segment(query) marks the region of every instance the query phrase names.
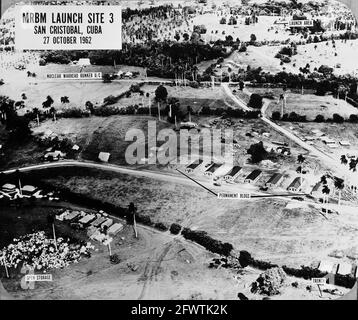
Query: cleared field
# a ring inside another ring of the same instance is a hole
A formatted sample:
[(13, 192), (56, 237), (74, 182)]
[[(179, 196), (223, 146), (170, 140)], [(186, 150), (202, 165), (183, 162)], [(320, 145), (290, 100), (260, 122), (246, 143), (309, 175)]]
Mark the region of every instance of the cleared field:
[[(260, 271), (249, 267), (240, 271), (240, 276), (236, 277), (238, 271), (226, 269), (208, 269), (209, 260), (217, 256), (206, 251), (200, 247), (179, 237), (173, 237), (167, 233), (156, 232), (150, 229), (138, 227), (138, 238), (134, 238), (134, 233), (132, 227), (125, 225), (123, 230), (115, 236), (111, 245), (112, 253), (118, 255), (121, 262), (115, 265), (110, 263), (106, 246), (94, 243), (96, 249), (90, 258), (81, 259), (77, 264), (73, 264), (63, 269), (49, 270), (53, 277), (53, 282), (37, 282), (33, 290), (22, 290), (19, 285), (20, 279), (24, 274), (17, 274), (13, 271), (11, 280), (3, 276), (0, 292), (3, 298), (2, 284), (14, 299), (81, 299), (85, 300), (94, 299), (183, 299), (187, 300), (206, 299), (237, 299), (237, 293), (242, 292), (252, 300), (261, 300), (263, 296), (251, 293), (249, 285), (258, 278)], [(306, 280), (288, 277), (279, 294), (271, 299), (320, 299), (318, 290), (306, 291), (306, 287), (310, 282)], [(40, 213), (45, 215), (54, 208), (37, 206), (23, 214), (12, 208), (2, 208), (1, 226), (4, 220), (4, 215), (13, 219), (18, 228), (16, 234), (21, 235), (25, 226), (28, 230), (32, 225), (27, 225), (29, 219), (36, 220)], [(36, 224), (32, 230), (42, 230), (42, 225)], [(87, 209), (75, 207), (70, 204), (64, 204), (71, 209)], [(293, 288), (291, 282), (298, 281), (298, 288)], [(332, 298), (327, 293), (323, 299)], [(16, 219), (18, 215), (27, 219)], [(59, 232), (59, 224), (57, 220), (56, 227)], [(136, 269), (129, 267), (134, 265)], [(346, 292), (342, 287), (341, 291)]]
[[(168, 98), (176, 98), (179, 100), (182, 110), (186, 113), (187, 106), (191, 106), (194, 112), (198, 111), (203, 107), (209, 107), (213, 109), (220, 108), (226, 108), (230, 107), (234, 108), (235, 106), (234, 102), (226, 95), (222, 87), (207, 88), (207, 87), (194, 88), (187, 86), (174, 86), (164, 85), (168, 92)], [(129, 105), (141, 105), (148, 106), (150, 102), (151, 106), (156, 106), (155, 98), (155, 91), (158, 86), (152, 85), (145, 85), (140, 89), (144, 91), (144, 96), (141, 96), (137, 93), (131, 95), (131, 97), (123, 97), (118, 103), (118, 105), (128, 106)], [(148, 92), (149, 94), (149, 98), (145, 97)]]
[[(358, 109), (349, 104), (345, 100), (332, 98), (334, 96), (319, 96), (312, 94), (301, 94), (289, 92), (286, 96), (286, 105), (284, 109), (284, 113), (288, 113), (294, 112), (300, 115), (306, 115), (307, 120), (311, 121), (315, 119), (317, 115), (323, 115), (325, 119), (332, 118), (335, 113), (340, 115), (347, 120), (351, 114), (358, 114)], [(268, 92), (272, 93), (274, 99), (269, 105), (267, 109), (267, 115), (271, 116), (273, 112), (281, 110), (281, 102), (279, 102), (279, 96), (283, 91), (280, 89), (268, 89), (264, 92)], [(252, 90), (248, 89), (252, 92), (256, 92), (258, 91)]]
[[(34, 134), (40, 134), (49, 130), (60, 137), (66, 137), (70, 139), (81, 147), (81, 157), (90, 160), (96, 160), (99, 152), (102, 151), (111, 153), (110, 162), (116, 164), (126, 164), (124, 157), (127, 146), (133, 142), (125, 142), (125, 134), (130, 129), (139, 129), (144, 132), (147, 145), (148, 121), (156, 121), (157, 118), (146, 116), (135, 116), (123, 116), (99, 117), (93, 116), (89, 118), (71, 119), (60, 119), (56, 122), (49, 120), (41, 123), (40, 127), (33, 127)], [(224, 125), (222, 119), (215, 125), (211, 126), (212, 129), (222, 129), (224, 134), (224, 129), (232, 129), (234, 133), (234, 139), (239, 143), (235, 151), (235, 161), (241, 164), (246, 164), (249, 158), (247, 150), (251, 144), (263, 141), (265, 147), (269, 150), (278, 147), (271, 142), (275, 141), (283, 143), (286, 142), (292, 150), (292, 157), (277, 157), (277, 162), (281, 164), (290, 164), (294, 163), (298, 153), (305, 153), (304, 150), (280, 134), (272, 130), (263, 122), (259, 120), (234, 120), (232, 126), (228, 126)], [(202, 125), (207, 125), (216, 117), (201, 117), (193, 116), (192, 120)], [(171, 124), (157, 121), (157, 133), (160, 129), (167, 128), (174, 128)], [(163, 142), (158, 142), (157, 146), (161, 146)], [(150, 149), (146, 156), (150, 154)], [(198, 150), (201, 152), (202, 148)]]
[(17, 143), (9, 142), (8, 139), (9, 138), (8, 131), (6, 131), (4, 126), (0, 123), (0, 144), (3, 146), (0, 150), (0, 168), (11, 168), (21, 166), (28, 164), (32, 164), (37, 162), (42, 154), (43, 150), (34, 142), (30, 139), (26, 139), (21, 141), (17, 141)]
[[(298, 40), (300, 36), (294, 35), (290, 35), (288, 31), (281, 26), (273, 24), (279, 17), (265, 16), (258, 16), (258, 23), (249, 25), (244, 24), (245, 17), (239, 17), (237, 25), (220, 24), (220, 20), (223, 16), (227, 19), (231, 16), (225, 13), (222, 17), (218, 11), (217, 14), (213, 13), (207, 13), (197, 16), (193, 19), (194, 25), (199, 25), (204, 24), (207, 28), (207, 33), (201, 36), (207, 41), (215, 41), (219, 39), (225, 39), (225, 36), (231, 35), (235, 40), (238, 36), (241, 41), (250, 41), (251, 34), (255, 34), (258, 41), (264, 41), (266, 40), (270, 41), (277, 40), (279, 41), (289, 39)], [(272, 26), (274, 30), (269, 30)], [(278, 34), (275, 30), (279, 30)]]
[[(325, 42), (314, 44), (309, 44), (301, 46), (298, 46), (298, 54), (292, 57), (292, 61), (289, 65), (293, 68), (292, 64), (296, 62), (296, 68), (304, 67), (309, 62), (312, 71), (316, 67), (318, 68), (322, 65), (327, 65), (330, 67), (334, 68), (334, 73), (338, 75), (350, 74), (354, 74), (358, 71), (358, 66), (356, 58), (356, 53), (358, 49), (358, 40), (348, 40), (346, 43), (338, 40), (335, 43), (336, 48), (333, 48), (332, 42), (329, 42), (327, 46)], [(317, 49), (315, 49), (315, 45), (317, 45)]]
[[(295, 123), (289, 123), (281, 122), (281, 126), (285, 127), (298, 135), (303, 138), (310, 136), (315, 136), (312, 130), (318, 129), (324, 133), (329, 138), (335, 141), (333, 148), (323, 142), (322, 140), (317, 137), (311, 142), (314, 146), (324, 152), (332, 155), (338, 160), (342, 154), (346, 154), (348, 153), (354, 155), (358, 154), (358, 138), (357, 125), (350, 123), (337, 124), (321, 123), (305, 123), (304, 125)], [(341, 141), (348, 141), (350, 144), (350, 146), (342, 146), (338, 143)]]
[(235, 52), (227, 59), (233, 61), (242, 67), (246, 69), (248, 65), (252, 68), (257, 68), (261, 67), (263, 71), (272, 73), (274, 74), (283, 71), (291, 72), (295, 70), (286, 64), (281, 66), (280, 63), (280, 59), (273, 58), (280, 49), (280, 46), (263, 46), (259, 47), (249, 46), (246, 52)]
[[(121, 116), (99, 117), (94, 116), (89, 118), (71, 119), (60, 119), (55, 123), (52, 121), (46, 121), (39, 127), (33, 127), (34, 134), (40, 134), (49, 130), (60, 137), (68, 138), (80, 146), (82, 151), (80, 155), (83, 159), (92, 160), (97, 160), (100, 151), (111, 153), (110, 162), (116, 164), (126, 164), (125, 155), (125, 151), (132, 141), (125, 141), (125, 136), (128, 131), (138, 129), (142, 131), (145, 137), (146, 141), (143, 142), (147, 145), (148, 133), (148, 121), (156, 121), (154, 117), (144, 116)], [(158, 131), (163, 128), (170, 127), (169, 123), (157, 121), (156, 126)]]
[(291, 57), (291, 62), (280, 66), (280, 59), (275, 58), (275, 56), (280, 50), (282, 46), (267, 46), (257, 47), (249, 46), (247, 52), (248, 53), (234, 53), (230, 58), (236, 62), (245, 66), (250, 65), (253, 67), (262, 67), (264, 71), (274, 73), (282, 71), (284, 67), (286, 71), (294, 73), (299, 73), (299, 68), (304, 68), (308, 62), (311, 72), (316, 68), (318, 69), (321, 65), (326, 65), (334, 69), (334, 73), (338, 75), (351, 74), (355, 74), (358, 69), (358, 67), (355, 56), (358, 46), (358, 40), (349, 40), (345, 43), (337, 39), (335, 43), (336, 48), (333, 48), (332, 42), (328, 40), (328, 46), (325, 42), (305, 44), (307, 45), (298, 45), (298, 54)]
[[(94, 241), (96, 251), (91, 252), (91, 258), (83, 258), (77, 264), (73, 264), (62, 270), (50, 270), (54, 281), (46, 283), (37, 283), (34, 290), (27, 291), (20, 288), (19, 281), (23, 275), (15, 270), (11, 270), (12, 278), (3, 277), (2, 281), (5, 288), (15, 299), (166, 299), (191, 299), (195, 298), (208, 299), (235, 299), (237, 293), (236, 289), (237, 281), (233, 277), (214, 269), (207, 268), (207, 264), (214, 255), (195, 245), (180, 239), (175, 239), (167, 235), (140, 228), (138, 240), (134, 236), (132, 226), (125, 226), (124, 230), (115, 236), (111, 246), (113, 254), (117, 253), (121, 261), (119, 265), (110, 264), (107, 247)], [(47, 222), (47, 214), (61, 209), (40, 205), (21, 209), (2, 207), (1, 224), (0, 248), (11, 242), (13, 238), (32, 232), (45, 230), (50, 236), (53, 228)], [(76, 238), (88, 242), (85, 232), (79, 232), (71, 228), (68, 223), (56, 221), (57, 236)], [(67, 204), (58, 204), (73, 209), (83, 209), (88, 212), (90, 210)], [(217, 279), (204, 285), (206, 277)], [(128, 263), (137, 266), (137, 270), (133, 271), (129, 268)], [(250, 271), (249, 279), (258, 273)], [(176, 290), (172, 290), (172, 283), (176, 283)], [(242, 286), (247, 282), (242, 280)]]
[(226, 96), (222, 87), (206, 88), (202, 88), (196, 89), (188, 87), (181, 88), (171, 87), (168, 92), (169, 96), (174, 97), (178, 99), (182, 107), (186, 108), (187, 106), (191, 106), (195, 112), (199, 110), (203, 107), (209, 107), (213, 109), (218, 108), (226, 108), (230, 107), (235, 108), (235, 104), (231, 99)]
[(353, 213), (342, 215), (329, 215), (328, 220), (324, 219), (316, 209), (303, 205), (294, 209), (286, 209), (287, 201), (280, 200), (232, 201), (219, 200), (207, 192), (194, 186), (190, 187), (177, 184), (168, 181), (164, 182), (143, 178), (138, 178), (125, 175), (113, 176), (107, 176), (103, 175), (93, 177), (68, 177), (48, 179), (51, 183), (68, 186), (71, 190), (105, 201), (123, 206), (132, 201), (137, 205), (139, 215), (148, 216), (155, 222), (162, 222), (169, 225), (174, 221), (192, 229), (205, 230), (215, 238), (232, 243), (238, 249), (244, 249), (252, 253), (255, 257), (282, 264), (297, 266), (310, 264), (326, 258), (334, 249), (345, 250), (351, 250), (357, 248), (356, 233), (358, 229), (358, 218)]
[[(25, 101), (25, 107), (18, 112), (25, 113), (26, 111), (36, 107), (42, 110), (42, 104), (46, 99), (49, 94), (54, 101), (53, 105), (57, 110), (75, 107), (84, 109), (86, 101), (90, 101), (94, 104), (102, 104), (104, 98), (110, 95), (117, 95), (129, 89), (130, 83), (123, 82), (119, 83), (85, 82), (78, 82), (73, 81), (61, 83), (57, 82), (20, 83), (11, 83), (0, 86), (0, 95), (6, 95), (16, 101), (21, 100), (21, 94), (25, 93), (27, 97)], [(60, 100), (61, 96), (68, 96), (70, 102), (66, 104), (62, 104)]]
[[(280, 64), (280, 60), (274, 58), (275, 54), (280, 50), (280, 46), (264, 46), (258, 47), (252, 46), (248, 46), (246, 52), (242, 52), (234, 51), (229, 57), (225, 58), (221, 68), (214, 69), (215, 76), (217, 77), (217, 81), (221, 77), (221, 73), (228, 73), (228, 65), (233, 72), (238, 72), (239, 67), (245, 69), (249, 66), (252, 68), (262, 68), (263, 71), (272, 73), (274, 74), (282, 71), (295, 72), (295, 70), (290, 66), (286, 64), (282, 66)], [(197, 66), (200, 72), (204, 72), (211, 64), (216, 63), (217, 60), (210, 60), (208, 61), (204, 61), (198, 64)], [(234, 64), (230, 63), (234, 61)]]

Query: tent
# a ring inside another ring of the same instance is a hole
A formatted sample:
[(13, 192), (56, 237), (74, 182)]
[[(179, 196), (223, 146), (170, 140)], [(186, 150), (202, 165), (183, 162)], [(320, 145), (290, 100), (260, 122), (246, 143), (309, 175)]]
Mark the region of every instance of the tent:
[(120, 223), (116, 223), (114, 224), (108, 229), (108, 233), (111, 234), (115, 235), (116, 234), (122, 230), (123, 229), (123, 225)]
[(326, 272), (331, 273), (333, 271), (334, 263), (330, 261), (321, 261), (318, 269), (322, 272)]
[(100, 152), (98, 156), (99, 160), (103, 162), (107, 162), (109, 161), (110, 153), (104, 152)]
[(85, 66), (91, 65), (90, 60), (89, 58), (80, 58), (78, 61), (78, 65)]

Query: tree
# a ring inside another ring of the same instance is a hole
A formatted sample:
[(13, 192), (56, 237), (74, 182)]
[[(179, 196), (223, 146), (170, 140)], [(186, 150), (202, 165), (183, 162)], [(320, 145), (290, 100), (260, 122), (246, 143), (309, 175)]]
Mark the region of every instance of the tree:
[(52, 229), (54, 241), (56, 251), (58, 251), (57, 244), (57, 242), (55, 230), (55, 215), (53, 214), (48, 214), (47, 219), (48, 223), (52, 225)]
[(349, 163), (349, 170), (352, 170), (354, 172), (356, 171), (357, 161), (358, 160), (352, 159), (351, 159)]
[(22, 177), (22, 174), (19, 169), (16, 169), (15, 174), (17, 181), (18, 179), (19, 192), (22, 197), (22, 185), (21, 181)]
[(333, 116), (333, 122), (338, 123), (342, 123), (344, 122), (344, 118), (338, 114), (336, 113), (334, 113)]
[(178, 99), (176, 98), (169, 98), (168, 104), (167, 109), (168, 107), (168, 121), (172, 123), (176, 123), (176, 121), (182, 117), (180, 110), (180, 104)]
[(60, 98), (60, 100), (62, 104), (67, 103), (69, 103), (69, 99), (68, 96), (64, 96)]
[(86, 101), (85, 106), (86, 110), (89, 110), (92, 114), (94, 110), (94, 106), (92, 102), (90, 101)]
[(164, 101), (166, 100), (168, 96), (168, 92), (166, 88), (162, 85), (159, 85), (155, 91), (155, 99), (158, 101)]
[(321, 176), (320, 182), (324, 185), (328, 184), (327, 183), (327, 179), (325, 175)]
[(243, 81), (241, 80), (239, 83), (239, 89), (242, 90), (243, 90), (245, 85)]
[(281, 113), (278, 111), (274, 111), (271, 116), (272, 119), (277, 121), (278, 120), (282, 119), (281, 118)]
[(57, 118), (56, 120), (56, 109), (53, 107), (51, 107), (50, 110), (50, 114), (51, 114), (53, 118), (53, 122), (54, 120), (56, 122)]
[(351, 114), (349, 117), (349, 121), (352, 123), (358, 123), (358, 115), (354, 114)]
[(226, 18), (224, 17), (223, 16), (220, 20), (220, 24), (226, 24)]
[(15, 110), (14, 109), (14, 105), (15, 101), (10, 99), (6, 96), (0, 96), (0, 108), (1, 122), (3, 123), (7, 123), (8, 121), (9, 116), (12, 116), (16, 114)]
[(335, 177), (334, 181), (334, 185), (335, 187), (338, 191), (339, 192), (338, 205), (340, 205), (341, 197), (342, 190), (344, 189), (344, 180), (340, 178)]
[(241, 252), (240, 250), (239, 262), (242, 268), (244, 268), (252, 263), (252, 259), (253, 260), (250, 253), (244, 250), (242, 250)]
[(256, 94), (258, 93), (253, 93), (252, 95), (251, 93), (250, 99), (248, 105), (251, 108), (257, 109), (261, 109), (263, 104), (263, 100), (261, 96), (262, 95)]
[(302, 164), (305, 160), (305, 157), (301, 154), (299, 154), (297, 158), (298, 163)]
[(328, 203), (328, 197), (330, 193), (330, 190), (328, 186), (326, 185), (324, 185), (322, 189), (322, 192), (324, 196), (323, 203), (324, 205), (324, 203)]
[(325, 119), (323, 115), (319, 114), (318, 114), (315, 119), (314, 121), (319, 123), (324, 122), (325, 122)]
[(247, 153), (251, 155), (251, 162), (254, 163), (258, 163), (262, 161), (263, 160), (267, 159), (268, 152), (265, 149), (262, 141), (259, 142), (251, 145), (247, 151)]
[(191, 122), (191, 118), (192, 108), (191, 106), (187, 106), (187, 110), (189, 117), (189, 122)]
[(345, 165), (349, 162), (348, 161), (345, 155), (341, 155), (340, 161), (342, 162), (340, 163)]
[(136, 219), (135, 216), (137, 209), (134, 204), (135, 203), (131, 202), (128, 207), (128, 211), (127, 222), (128, 220), (129, 224), (133, 224), (133, 225), (134, 230), (135, 234), (136, 239), (137, 237)]
[(257, 39), (256, 35), (255, 34), (251, 34), (250, 37), (250, 41), (251, 43), (255, 43)]
[(37, 124), (39, 127), (40, 123), (39, 114), (39, 109), (37, 108), (33, 108), (33, 113), (36, 117)]
[(334, 69), (326, 65), (322, 65), (318, 68), (318, 72), (323, 74), (325, 75), (329, 75), (333, 73)]
[(42, 103), (43, 108), (50, 108), (51, 106), (54, 102), (54, 101), (51, 96), (47, 96), (46, 100)]
[(102, 77), (103, 83), (111, 83), (112, 81), (112, 76), (111, 78), (110, 74), (106, 73), (104, 73)]
[(6, 130), (10, 131), (10, 136), (13, 142), (17, 143), (22, 142), (30, 135), (31, 131), (29, 125), (30, 119), (25, 116), (19, 116), (15, 109), (15, 102), (6, 96), (0, 96), (0, 121), (6, 125)]
[(305, 159), (305, 157), (301, 154), (299, 154), (297, 158), (297, 161), (300, 165), (301, 163), (300, 178), (301, 181), (300, 182), (302, 186), (302, 180), (303, 166)]

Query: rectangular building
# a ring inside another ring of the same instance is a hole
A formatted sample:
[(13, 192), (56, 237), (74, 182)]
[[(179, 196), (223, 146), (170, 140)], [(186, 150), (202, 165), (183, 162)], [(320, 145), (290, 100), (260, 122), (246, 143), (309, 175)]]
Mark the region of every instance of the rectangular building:
[(258, 169), (256, 169), (250, 173), (245, 179), (244, 182), (247, 183), (255, 183), (259, 178), (262, 173), (262, 171)]
[(300, 190), (301, 187), (303, 183), (304, 179), (302, 179), (302, 184), (301, 183), (301, 179), (300, 177), (296, 177), (291, 183), (288, 187), (287, 190), (292, 192), (296, 192)]
[(221, 164), (215, 163), (211, 165), (204, 173), (204, 175), (211, 177), (215, 172), (216, 171), (223, 165)]
[(22, 191), (21, 189), (23, 195), (26, 196), (32, 196), (37, 190), (37, 188), (33, 186), (29, 185), (25, 185), (22, 189)]
[(224, 176), (224, 180), (229, 181), (233, 181), (237, 178), (240, 173), (242, 169), (243, 168), (239, 166), (235, 166)]
[(311, 194), (311, 195), (315, 197), (318, 197), (323, 193), (320, 191), (322, 183), (321, 182), (317, 182), (312, 189)]
[(266, 184), (268, 187), (272, 187), (276, 186), (282, 181), (283, 177), (283, 175), (279, 173), (274, 173), (276, 174), (273, 174), (270, 178), (266, 183)]
[(185, 172), (187, 173), (191, 173), (199, 167), (203, 162), (203, 160), (201, 159), (197, 160), (196, 160), (192, 163), (186, 167)]

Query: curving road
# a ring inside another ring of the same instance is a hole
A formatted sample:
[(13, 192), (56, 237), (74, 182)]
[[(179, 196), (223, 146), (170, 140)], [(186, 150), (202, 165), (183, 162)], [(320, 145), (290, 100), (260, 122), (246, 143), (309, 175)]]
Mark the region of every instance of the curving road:
[[(15, 173), (17, 169), (20, 172), (29, 172), (38, 170), (42, 170), (50, 168), (67, 167), (76, 167), (89, 168), (125, 174), (146, 177), (152, 179), (161, 180), (167, 182), (177, 183), (191, 186), (195, 186), (194, 182), (187, 178), (174, 173), (145, 170), (130, 169), (128, 167), (110, 164), (104, 164), (88, 161), (65, 160), (61, 161), (31, 165), (24, 167), (11, 169), (3, 171), (4, 174), (8, 174)], [(217, 192), (222, 192), (224, 191), (236, 193), (252, 193), (252, 186), (248, 185), (232, 184), (225, 184), (219, 187), (214, 186), (212, 182), (204, 178), (196, 177), (195, 179), (209, 189), (214, 190)], [(296, 194), (292, 193), (284, 194), (280, 193), (274, 194), (256, 192), (251, 199), (256, 199), (258, 196), (267, 197), (301, 196), (305, 194), (299, 193)]]
[[(351, 173), (344, 168), (340, 163), (339, 159), (335, 159), (319, 150), (313, 146), (307, 143), (297, 136), (290, 131), (280, 126), (266, 117), (266, 111), (270, 102), (264, 98), (262, 109), (261, 107), (261, 120), (268, 124), (271, 128), (287, 137), (289, 139), (294, 142), (326, 164), (326, 166), (334, 170), (337, 174), (342, 175), (343, 172), (346, 175)], [(243, 101), (235, 96), (232, 92), (230, 88), (227, 84), (222, 84), (223, 87), (226, 94), (236, 103), (238, 107), (243, 109), (247, 111), (252, 111), (253, 109), (248, 107)], [(247, 89), (247, 93), (250, 94), (250, 93)]]

